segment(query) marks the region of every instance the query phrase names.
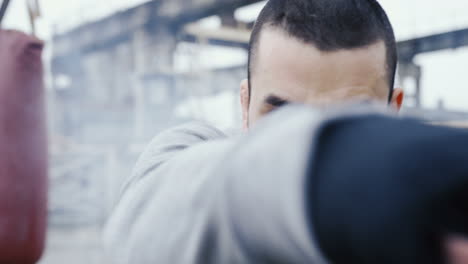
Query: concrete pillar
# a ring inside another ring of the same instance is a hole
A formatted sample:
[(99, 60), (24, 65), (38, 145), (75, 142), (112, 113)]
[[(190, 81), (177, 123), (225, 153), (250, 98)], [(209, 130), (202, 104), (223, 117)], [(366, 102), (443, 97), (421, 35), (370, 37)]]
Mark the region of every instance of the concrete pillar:
[(77, 104), (79, 104), (83, 93), (83, 88), (88, 86), (85, 69), (81, 54), (78, 52), (74, 52), (68, 56), (52, 60), (51, 66), (53, 90), (54, 109), (55, 113), (53, 117), (54, 119), (54, 124), (55, 132), (67, 136), (72, 136), (79, 126), (73, 114), (73, 111)]
[[(147, 129), (146, 124), (152, 122), (147, 122), (148, 96), (151, 89), (171, 89), (172, 83), (169, 79), (173, 72), (173, 59), (176, 46), (176, 40), (175, 33), (171, 32), (168, 26), (162, 24), (160, 25), (152, 25), (141, 29), (135, 32), (132, 39), (133, 53), (133, 79), (132, 84), (134, 96), (134, 104), (135, 114), (134, 118), (135, 126), (134, 135), (136, 139), (140, 139), (145, 136)], [(151, 87), (146, 80), (151, 79), (159, 87)]]
[(418, 65), (412, 61), (409, 62), (400, 62), (398, 72), (400, 79), (401, 83), (404, 84), (406, 80), (412, 80), (414, 83), (414, 88), (415, 88), (413, 93), (406, 93), (406, 99), (414, 101), (414, 107), (419, 108), (422, 106), (421, 101), (421, 83), (422, 71), (422, 67)]

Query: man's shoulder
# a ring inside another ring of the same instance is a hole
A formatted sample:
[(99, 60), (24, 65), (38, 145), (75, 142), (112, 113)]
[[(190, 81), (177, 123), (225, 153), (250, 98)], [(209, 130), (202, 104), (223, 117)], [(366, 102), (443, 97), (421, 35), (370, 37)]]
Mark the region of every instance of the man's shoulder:
[(188, 143), (220, 139), (227, 137), (226, 133), (222, 131), (214, 126), (206, 122), (194, 121), (189, 123), (183, 124), (164, 131), (155, 136), (150, 145), (161, 143), (163, 143), (160, 141), (171, 142), (175, 141), (180, 142), (188, 142)]
[(208, 141), (223, 139), (227, 137), (227, 134), (214, 126), (204, 122), (200, 122), (192, 122), (177, 126), (162, 132), (156, 135), (147, 146), (140, 159), (149, 158), (159, 155), (173, 153), (190, 147), (194, 145)]
[(151, 141), (140, 156), (130, 177), (125, 182), (123, 185), (122, 192), (133, 182), (141, 178), (150, 171), (154, 170), (175, 156), (182, 151), (198, 144), (210, 141), (221, 140), (227, 138), (227, 134), (214, 126), (205, 122), (201, 122), (197, 121), (188, 123), (174, 127), (157, 134)]

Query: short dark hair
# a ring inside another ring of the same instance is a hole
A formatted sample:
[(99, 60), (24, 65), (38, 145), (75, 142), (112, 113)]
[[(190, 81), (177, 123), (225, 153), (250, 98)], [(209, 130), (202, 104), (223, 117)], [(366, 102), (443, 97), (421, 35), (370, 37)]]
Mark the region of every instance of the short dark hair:
[(251, 87), (252, 66), (261, 33), (265, 26), (280, 28), (290, 35), (306, 43), (312, 44), (320, 50), (330, 52), (345, 49), (353, 49), (373, 44), (380, 40), (385, 41), (386, 51), (386, 60), (390, 91), (390, 99), (392, 95), (398, 58), (397, 57), (396, 42), (392, 26), (384, 10), (376, 0), (269, 0), (261, 12), (254, 26), (250, 41), (248, 64), (248, 73), (249, 87)]

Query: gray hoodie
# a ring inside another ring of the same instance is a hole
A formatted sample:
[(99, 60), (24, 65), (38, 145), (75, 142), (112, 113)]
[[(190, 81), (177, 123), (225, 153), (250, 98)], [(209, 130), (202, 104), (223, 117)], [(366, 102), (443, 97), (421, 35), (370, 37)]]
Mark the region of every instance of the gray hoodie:
[(220, 131), (205, 124), (191, 124), (173, 129), (156, 136), (139, 160), (133, 174), (124, 185), (120, 199), (105, 229), (104, 242), (109, 262), (119, 264), (150, 264), (273, 263), (326, 263), (314, 240), (314, 231), (306, 213), (305, 187), (307, 162), (313, 150), (314, 136), (325, 123), (323, 115), (309, 108), (292, 105), (274, 113), (260, 122), (247, 134), (229, 138)]

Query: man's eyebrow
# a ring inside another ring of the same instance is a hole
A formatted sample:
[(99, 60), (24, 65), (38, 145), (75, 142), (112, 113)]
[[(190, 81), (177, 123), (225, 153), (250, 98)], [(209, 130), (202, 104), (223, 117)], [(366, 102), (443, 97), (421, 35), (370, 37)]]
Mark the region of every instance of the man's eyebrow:
[(264, 101), (265, 103), (275, 107), (281, 107), (286, 105), (290, 103), (288, 100), (281, 98), (275, 95), (268, 95), (270, 96), (266, 97)]

